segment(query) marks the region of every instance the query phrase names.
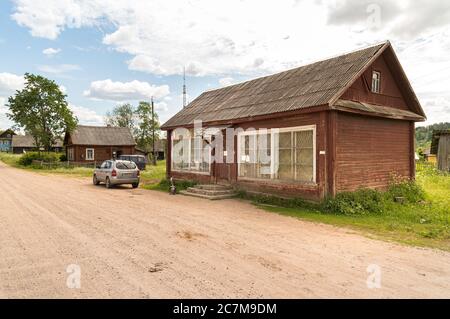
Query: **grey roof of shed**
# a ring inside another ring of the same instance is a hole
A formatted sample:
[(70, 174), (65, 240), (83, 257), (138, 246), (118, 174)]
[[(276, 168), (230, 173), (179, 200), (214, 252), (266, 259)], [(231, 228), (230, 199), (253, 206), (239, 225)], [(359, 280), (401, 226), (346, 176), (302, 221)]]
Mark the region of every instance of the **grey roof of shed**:
[[(30, 135), (14, 135), (12, 138), (12, 147), (35, 148), (35, 143), (34, 138)], [(55, 147), (63, 147), (63, 142), (61, 138), (56, 138), (56, 143), (52, 146)]]
[(252, 117), (266, 115), (324, 105), (331, 107), (345, 91), (362, 73), (370, 64), (388, 48), (390, 56), (395, 60), (394, 64), (399, 70), (399, 78), (404, 82), (404, 87), (412, 97), (411, 102), (420, 115), (424, 115), (420, 105), (397, 59), (389, 41), (360, 50), (279, 73), (203, 93), (163, 125), (161, 129), (166, 129), (181, 126), (193, 125), (194, 120), (200, 120), (205, 123), (212, 122), (223, 122)]
[[(100, 126), (89, 126), (79, 125), (74, 131), (69, 134), (73, 145), (84, 145), (107, 146), (130, 146), (136, 144), (134, 139), (129, 129), (122, 127)], [(66, 134), (65, 143), (67, 145), (68, 137)]]

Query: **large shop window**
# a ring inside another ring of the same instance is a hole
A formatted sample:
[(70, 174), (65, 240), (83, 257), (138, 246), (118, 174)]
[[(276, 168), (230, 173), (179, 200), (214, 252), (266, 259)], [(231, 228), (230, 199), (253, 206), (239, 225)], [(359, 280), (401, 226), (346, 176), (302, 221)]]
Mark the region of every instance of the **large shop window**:
[(239, 150), (238, 158), (239, 162), (238, 170), (240, 178), (265, 179), (306, 182), (315, 182), (315, 126), (304, 126), (297, 127), (267, 130), (259, 130), (240, 133), (238, 138)]
[(196, 173), (200, 173), (209, 174), (210, 170), (210, 148), (207, 141), (200, 136), (196, 136), (193, 134), (193, 130), (183, 130), (180, 132), (175, 131), (172, 140), (172, 169), (176, 171), (186, 171)]

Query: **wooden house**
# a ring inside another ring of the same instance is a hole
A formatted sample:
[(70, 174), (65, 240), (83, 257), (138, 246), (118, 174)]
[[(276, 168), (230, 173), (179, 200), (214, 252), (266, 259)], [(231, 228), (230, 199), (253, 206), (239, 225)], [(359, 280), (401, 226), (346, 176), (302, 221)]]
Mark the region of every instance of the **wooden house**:
[[(12, 152), (16, 154), (20, 154), (28, 152), (37, 151), (39, 151), (39, 150), (36, 146), (34, 138), (30, 135), (14, 135), (12, 139)], [(61, 138), (57, 138), (55, 144), (51, 147), (50, 151), (53, 152), (62, 152), (63, 150), (63, 142)], [(40, 151), (45, 151), (44, 150), (44, 148), (41, 148)]]
[(450, 170), (450, 130), (439, 130), (433, 132), (431, 148), (430, 149), (430, 153), (436, 156), (437, 162), (437, 168), (442, 171), (449, 172)]
[(3, 152), (11, 152), (12, 150), (12, 139), (14, 135), (16, 135), (17, 134), (13, 131), (14, 130), (8, 129), (0, 133), (0, 151)]
[(73, 132), (66, 134), (64, 141), (67, 157), (69, 161), (80, 162), (100, 162), (114, 158), (114, 156), (119, 156), (123, 154), (131, 155), (135, 154), (135, 141), (129, 129), (128, 128), (107, 126), (87, 126), (79, 125)]
[[(205, 183), (229, 184), (237, 189), (317, 200), (344, 191), (352, 191), (363, 187), (385, 189), (394, 174), (411, 178), (415, 177), (414, 147), (415, 121), (424, 121), (425, 115), (390, 43), (386, 42), (381, 44), (294, 69), (203, 93), (164, 124), (162, 129), (167, 131), (168, 148), (167, 161), (167, 175), (176, 179), (187, 179)], [(202, 149), (204, 156), (194, 156), (198, 148)], [(216, 142), (219, 135), (226, 136), (220, 139), (223, 146)], [(233, 138), (229, 138), (227, 132), (233, 132)]]

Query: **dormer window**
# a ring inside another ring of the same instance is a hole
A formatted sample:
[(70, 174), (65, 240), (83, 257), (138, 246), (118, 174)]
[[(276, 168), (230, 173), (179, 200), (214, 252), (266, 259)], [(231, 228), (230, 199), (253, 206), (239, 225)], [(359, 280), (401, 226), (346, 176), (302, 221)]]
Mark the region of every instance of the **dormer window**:
[(373, 71), (372, 76), (372, 86), (371, 91), (374, 93), (380, 93), (381, 81), (381, 73), (376, 71)]

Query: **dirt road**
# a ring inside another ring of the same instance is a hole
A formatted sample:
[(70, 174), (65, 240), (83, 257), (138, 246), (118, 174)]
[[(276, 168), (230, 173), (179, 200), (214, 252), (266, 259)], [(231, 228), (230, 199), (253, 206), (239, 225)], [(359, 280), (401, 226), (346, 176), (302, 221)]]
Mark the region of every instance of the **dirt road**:
[[(340, 228), (306, 222), (262, 211), (247, 203), (235, 200), (212, 202), (184, 196), (170, 196), (163, 193), (124, 187), (108, 190), (101, 186), (93, 186), (88, 179), (77, 179), (59, 176), (46, 176), (11, 168), (0, 162), (0, 297), (34, 297), (67, 298), (100, 297), (176, 298), (193, 297), (271, 297), (292, 298), (315, 297), (450, 297), (450, 254), (446, 252), (414, 248), (372, 240)], [(368, 265), (376, 274), (379, 269), (381, 288), (367, 288)]]

